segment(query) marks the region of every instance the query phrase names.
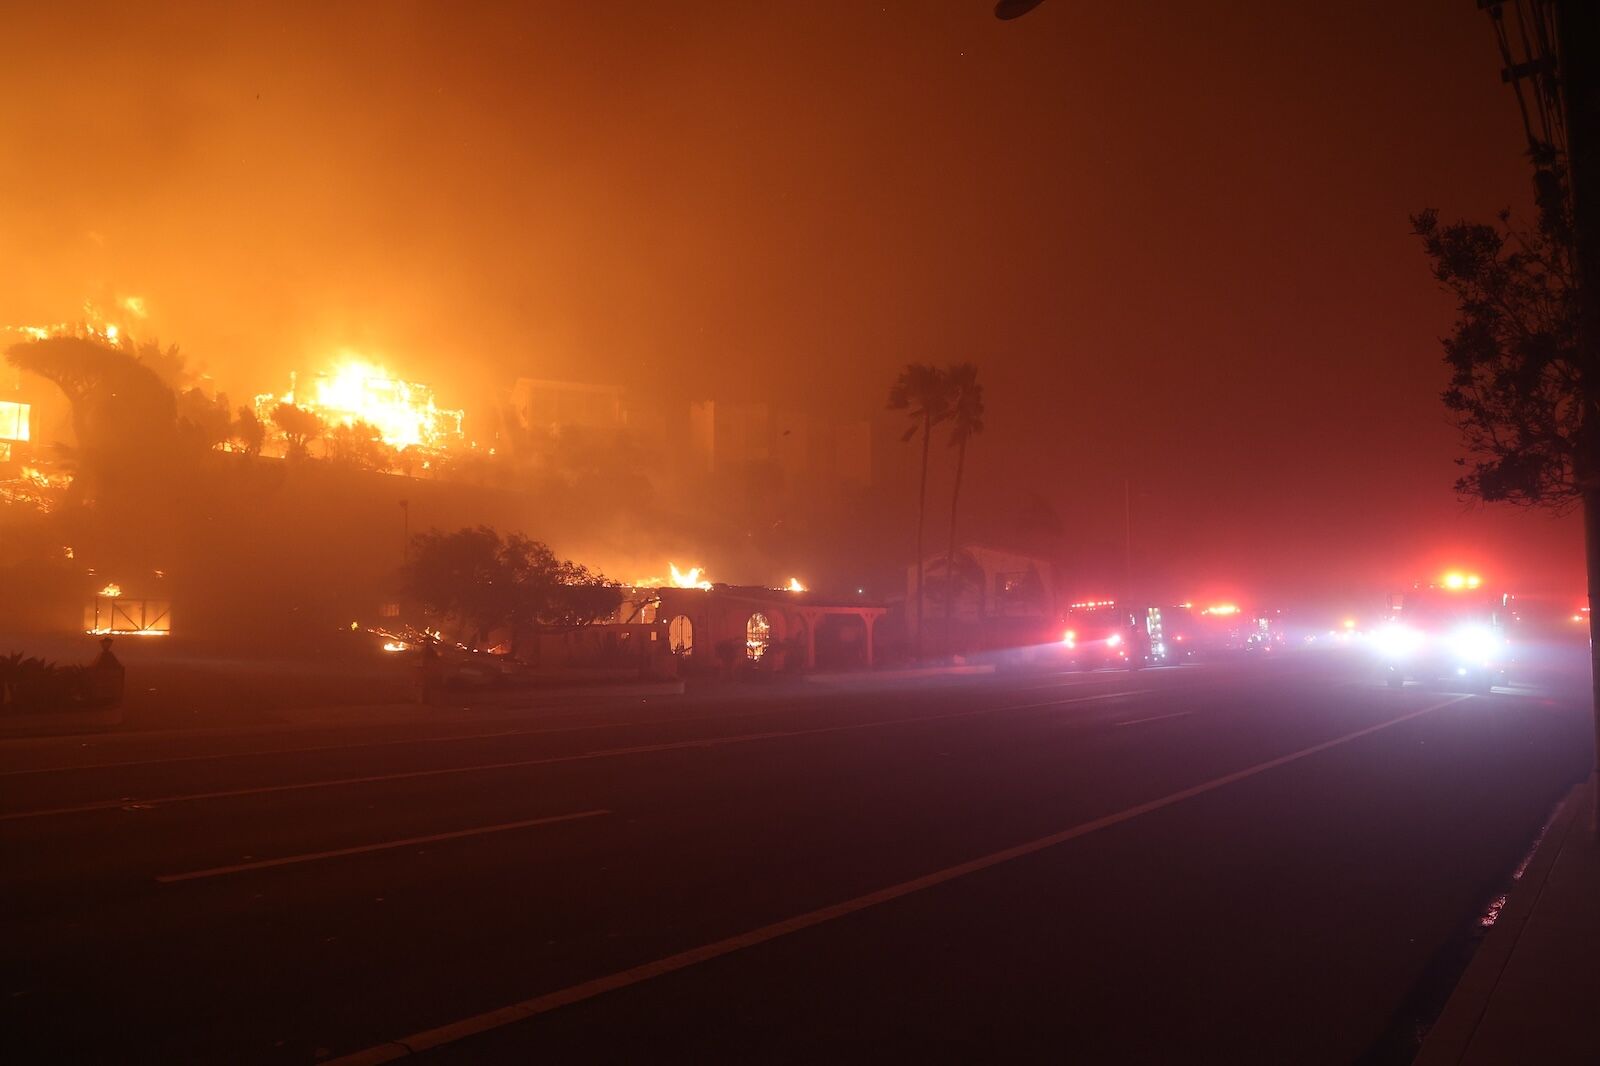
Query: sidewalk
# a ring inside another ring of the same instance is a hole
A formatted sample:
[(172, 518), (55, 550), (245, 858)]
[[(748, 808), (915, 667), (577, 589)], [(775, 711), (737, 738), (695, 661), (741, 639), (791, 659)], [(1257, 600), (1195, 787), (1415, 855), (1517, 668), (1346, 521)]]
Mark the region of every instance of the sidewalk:
[(1413, 1066), (1495, 1066), (1512, 1063), (1566, 1064), (1600, 1062), (1600, 850), (1589, 831), (1596, 783), (1593, 777), (1570, 791), (1520, 880), (1514, 885), (1494, 927), (1473, 958), (1438, 1021), (1425, 1040)]

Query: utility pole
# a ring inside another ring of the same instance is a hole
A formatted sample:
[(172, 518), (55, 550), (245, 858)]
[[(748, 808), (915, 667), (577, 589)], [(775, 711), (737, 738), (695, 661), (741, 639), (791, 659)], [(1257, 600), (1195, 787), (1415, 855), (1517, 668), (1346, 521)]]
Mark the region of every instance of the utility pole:
[(1134, 605), (1131, 516), (1131, 478), (1124, 477), (1124, 579), (1123, 590), (1125, 611), (1133, 611)]
[[(1557, 0), (1555, 7), (1558, 48), (1556, 75), (1565, 122), (1568, 173), (1573, 219), (1573, 248), (1577, 278), (1579, 350), (1589, 388), (1589, 419), (1597, 419), (1596, 408), (1600, 401), (1600, 302), (1593, 287), (1600, 282), (1600, 79), (1596, 76), (1595, 59), (1600, 43), (1600, 5), (1591, 0)], [(1595, 604), (1600, 586), (1600, 484), (1591, 484), (1584, 489), (1585, 540), (1590, 604)], [(1596, 641), (1594, 610), (1590, 611), (1595, 773), (1600, 776), (1600, 642)], [(1591, 811), (1591, 836), (1600, 840), (1600, 779), (1590, 784), (1596, 802)]]
[[(1536, 168), (1564, 168), (1572, 225), (1572, 256), (1577, 304), (1577, 347), (1586, 411), (1578, 434), (1576, 471), (1584, 518), (1588, 600), (1592, 606), (1600, 602), (1600, 304), (1594, 289), (1600, 282), (1600, 83), (1594, 67), (1600, 40), (1600, 5), (1593, 0), (1528, 0), (1514, 4), (1515, 25), (1509, 25), (1503, 0), (1478, 0), (1478, 7), (1489, 14), (1504, 65), (1501, 77), (1514, 91)], [(1591, 610), (1591, 696), (1594, 725), (1594, 775), (1600, 776), (1600, 630)], [(1600, 780), (1590, 790), (1596, 796), (1590, 826), (1592, 836), (1600, 840)]]

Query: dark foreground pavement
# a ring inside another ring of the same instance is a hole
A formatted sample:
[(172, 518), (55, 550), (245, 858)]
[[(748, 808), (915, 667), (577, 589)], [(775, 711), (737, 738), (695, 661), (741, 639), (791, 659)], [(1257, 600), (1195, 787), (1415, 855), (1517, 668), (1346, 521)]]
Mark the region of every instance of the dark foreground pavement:
[(1600, 967), (1600, 844), (1594, 831), (1596, 778), (1573, 788), (1509, 891), (1486, 940), (1472, 960), (1416, 1060), (1418, 1066), (1489, 1066), (1509, 1062), (1536, 1062), (1550, 1066), (1592, 1064), (1600, 1055)]
[(348, 1056), (371, 1062), (418, 1052), (435, 1061), (680, 1061), (1003, 1060), (1303, 1062), (1404, 1061), (1456, 978), (1478, 916), (1502, 891), (1558, 799), (1587, 768), (1587, 718), (1564, 696), (1530, 688), (1482, 696), (1383, 687), (1313, 662), (1079, 676), (970, 678), (703, 703), (680, 701), (523, 721), (425, 723), (115, 744), (0, 745), (0, 835), (4, 849), (2, 1036), (8, 1061), (310, 1062)]

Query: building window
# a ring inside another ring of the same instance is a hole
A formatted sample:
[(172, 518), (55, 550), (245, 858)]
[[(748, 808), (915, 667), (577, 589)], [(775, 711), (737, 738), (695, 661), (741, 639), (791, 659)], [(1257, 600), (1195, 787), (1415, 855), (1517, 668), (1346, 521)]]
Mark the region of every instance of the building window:
[(758, 612), (751, 615), (747, 623), (747, 636), (746, 647), (748, 660), (759, 661), (765, 655), (770, 646), (771, 627), (767, 617), (763, 614)]
[(30, 441), (30, 404), (11, 401), (0, 401), (0, 440), (21, 441)]

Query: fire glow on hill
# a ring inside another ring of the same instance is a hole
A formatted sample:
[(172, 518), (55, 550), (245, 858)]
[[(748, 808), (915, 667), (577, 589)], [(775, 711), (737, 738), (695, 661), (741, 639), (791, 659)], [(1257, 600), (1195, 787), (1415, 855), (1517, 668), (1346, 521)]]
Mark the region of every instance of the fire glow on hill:
[[(655, 577), (636, 580), (631, 585), (636, 588), (670, 588), (710, 590), (714, 585), (706, 576), (706, 568), (694, 567), (682, 570), (674, 563), (668, 562), (670, 578)], [(809, 590), (798, 578), (791, 577), (785, 585), (774, 589), (777, 591), (801, 593)]]

